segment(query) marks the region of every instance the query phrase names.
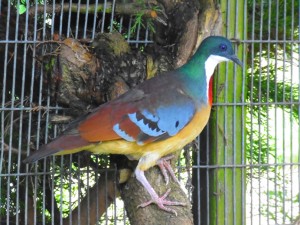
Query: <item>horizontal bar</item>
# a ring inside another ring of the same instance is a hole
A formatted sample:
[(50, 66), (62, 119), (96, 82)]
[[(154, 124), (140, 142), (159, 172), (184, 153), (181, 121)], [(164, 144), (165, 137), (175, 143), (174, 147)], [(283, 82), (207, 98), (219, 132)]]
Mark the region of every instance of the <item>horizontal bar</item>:
[[(279, 163), (261, 164), (237, 164), (219, 165), (204, 165), (192, 166), (192, 168), (196, 168), (203, 169), (203, 168), (208, 169), (225, 168), (248, 168), (265, 167), (271, 167), (288, 166), (300, 166), (300, 162), (296, 162), (294, 163)], [(185, 167), (179, 167), (182, 168), (187, 168)]]
[[(192, 166), (193, 169), (207, 169), (234, 168), (247, 168), (266, 167), (275, 167), (294, 166), (300, 166), (300, 162), (297, 162), (293, 163), (280, 163), (260, 164), (240, 164), (232, 165), (234, 164), (222, 165), (204, 165)], [(0, 174), (0, 177), (13, 176), (24, 176), (43, 175), (50, 175), (56, 173), (54, 172), (48, 171), (50, 172), (34, 172), (22, 173)], [(111, 168), (100, 169), (95, 172), (98, 172), (115, 171), (115, 169)], [(187, 169), (186, 168), (185, 166), (177, 166), (177, 168), (183, 169)], [(88, 171), (89, 170), (82, 170), (79, 172), (84, 173)]]
[[(7, 174), (6, 172), (6, 174), (4, 173), (0, 174), (0, 177), (4, 177), (11, 176), (9, 177), (20, 176), (34, 176), (51, 175), (56, 174), (56, 172), (52, 171), (48, 171), (50, 172), (36, 172), (20, 173), (13, 173)], [(96, 171), (97, 172), (105, 172), (116, 171), (116, 169), (112, 169), (107, 168), (103, 169), (100, 169)], [(84, 173), (91, 172), (91, 170), (80, 170), (80, 173)], [(65, 174), (71, 174), (73, 173), (67, 172)], [(93, 172), (95, 172), (95, 171), (93, 169)]]
[[(64, 41), (58, 42), (60, 41), (48, 40), (41, 41), (23, 40), (0, 40), (0, 44), (38, 44), (55, 43), (62, 44), (63, 42)], [(146, 44), (155, 43), (151, 40), (125, 40), (129, 43), (135, 43)], [(89, 42), (92, 43), (92, 41)], [(79, 40), (81, 40), (80, 38)]]
[(268, 106), (273, 105), (277, 105), (275, 106), (282, 105), (300, 105), (300, 101), (298, 102), (243, 102), (227, 103), (213, 103), (213, 106), (261, 106), (259, 105), (263, 106), (268, 105)]
[[(300, 105), (300, 101), (298, 102), (247, 102), (223, 103), (213, 103), (213, 106), (261, 106), (259, 105), (263, 106), (267, 105), (270, 106), (274, 105), (275, 106), (282, 105), (286, 105), (290, 106), (293, 105), (298, 106)], [(35, 107), (24, 107), (20, 108), (16, 107), (0, 107), (0, 112), (3, 111), (28, 111), (37, 110), (35, 111), (42, 110), (67, 110), (71, 108), (58, 107), (52, 106), (37, 106)]]
[[(300, 44), (300, 40), (236, 40), (234, 39), (230, 41), (236, 43), (255, 43), (259, 44), (266, 43), (279, 43), (296, 44)], [(0, 44), (27, 44), (32, 43), (30, 44), (44, 43), (48, 43), (52, 42), (54, 43), (58, 43), (60, 42), (49, 40), (41, 40), (43, 41), (37, 40), (0, 40)], [(151, 40), (126, 40), (127, 42), (132, 43), (137, 43), (146, 44), (155, 43)]]
[(13, 107), (9, 108), (9, 107), (0, 108), (0, 112), (3, 111), (35, 111), (46, 110), (44, 111), (49, 110), (66, 110), (70, 108), (57, 107), (47, 106), (38, 106), (36, 107), (20, 107), (22, 108)]
[(297, 43), (295, 44), (300, 44), (300, 40), (244, 40), (232, 39), (231, 42), (236, 43), (255, 43), (259, 44), (266, 43), (282, 43), (293, 44)]
[(129, 43), (135, 44), (138, 43), (142, 44), (146, 44), (155, 43), (153, 41), (149, 40), (125, 40)]

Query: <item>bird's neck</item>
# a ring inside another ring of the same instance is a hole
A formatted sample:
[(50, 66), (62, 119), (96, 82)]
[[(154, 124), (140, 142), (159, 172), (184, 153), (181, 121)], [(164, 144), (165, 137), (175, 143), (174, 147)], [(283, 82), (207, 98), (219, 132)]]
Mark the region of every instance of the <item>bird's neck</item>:
[(205, 57), (200, 55), (192, 58), (188, 63), (184, 65), (181, 69), (184, 73), (185, 78), (184, 79), (186, 82), (192, 95), (202, 104), (204, 103), (207, 104), (212, 105), (212, 101), (213, 91), (212, 93), (213, 85), (213, 81), (212, 76), (216, 67), (218, 63), (224, 61), (224, 58), (219, 56), (211, 55), (209, 57)]
[(215, 55), (210, 55), (207, 59), (204, 64), (205, 66), (205, 73), (207, 84), (207, 96), (208, 102), (211, 106), (212, 105), (213, 97), (213, 76), (216, 66), (221, 62), (228, 61), (228, 59), (226, 58)]

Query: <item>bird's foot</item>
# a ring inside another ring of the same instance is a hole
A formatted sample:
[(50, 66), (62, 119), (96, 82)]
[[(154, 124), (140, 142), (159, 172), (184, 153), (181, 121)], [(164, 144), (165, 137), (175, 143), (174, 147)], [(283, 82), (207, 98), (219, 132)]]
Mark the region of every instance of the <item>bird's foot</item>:
[(141, 207), (145, 207), (151, 204), (155, 204), (161, 209), (168, 212), (173, 213), (177, 216), (177, 212), (173, 209), (167, 207), (164, 205), (170, 205), (183, 206), (187, 205), (185, 203), (173, 201), (166, 200), (166, 198), (169, 194), (171, 190), (172, 189), (168, 189), (168, 190), (164, 195), (160, 197), (158, 196), (152, 199), (151, 200), (141, 204), (137, 206), (138, 208)]
[(169, 162), (173, 157), (174, 159), (174, 155), (170, 155), (165, 157), (164, 157), (160, 159), (156, 162), (157, 166), (159, 166), (160, 169), (163, 175), (164, 179), (167, 185), (169, 182), (169, 177), (168, 172), (174, 181), (180, 185), (180, 183), (175, 174), (172, 167)]

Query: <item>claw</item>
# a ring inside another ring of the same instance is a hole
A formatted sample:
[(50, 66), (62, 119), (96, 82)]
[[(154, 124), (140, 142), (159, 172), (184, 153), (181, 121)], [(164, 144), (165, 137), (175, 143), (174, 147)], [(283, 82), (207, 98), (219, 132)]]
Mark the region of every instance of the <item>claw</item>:
[(173, 201), (166, 200), (166, 198), (169, 194), (171, 190), (170, 188), (163, 196), (159, 197), (146, 178), (143, 171), (137, 168), (136, 167), (135, 173), (136, 177), (145, 188), (147, 190), (151, 197), (151, 200), (146, 202), (139, 205), (138, 204), (138, 208), (141, 207), (145, 207), (151, 204), (155, 204), (161, 209), (168, 212), (173, 213), (177, 216), (177, 212), (174, 210), (165, 206), (166, 205), (170, 205), (185, 206), (186, 204), (184, 203)]
[(174, 205), (179, 206), (183, 206), (187, 205), (184, 203), (173, 201), (165, 200), (166, 198), (169, 194), (171, 190), (172, 189), (168, 189), (166, 193), (162, 196), (155, 199), (151, 199), (151, 200), (141, 204), (136, 207), (138, 208), (142, 207), (142, 208), (147, 206), (151, 204), (156, 204), (159, 208), (168, 212), (173, 213), (177, 216), (177, 212), (174, 210), (165, 206), (166, 205)]

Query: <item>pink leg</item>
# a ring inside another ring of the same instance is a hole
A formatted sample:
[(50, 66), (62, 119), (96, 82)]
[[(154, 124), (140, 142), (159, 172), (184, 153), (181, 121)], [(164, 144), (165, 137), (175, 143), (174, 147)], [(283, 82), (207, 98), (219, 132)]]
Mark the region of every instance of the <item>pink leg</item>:
[(171, 190), (170, 188), (163, 196), (159, 197), (146, 178), (143, 171), (137, 168), (136, 167), (135, 173), (137, 180), (143, 185), (150, 195), (151, 196), (151, 200), (142, 204), (141, 204), (137, 207), (145, 207), (153, 203), (157, 205), (159, 208), (168, 212), (175, 213), (173, 214), (177, 215), (177, 212), (174, 210), (165, 206), (166, 205), (178, 205), (183, 206), (187, 205), (185, 203), (177, 202), (170, 201), (166, 200), (166, 198), (170, 192)]
[(175, 175), (174, 171), (169, 162), (170, 159), (174, 158), (174, 155), (171, 155), (164, 157), (158, 160), (156, 164), (158, 165), (164, 177), (166, 184), (170, 183), (169, 182), (169, 177), (167, 173), (168, 171), (172, 178), (172, 179), (180, 185), (180, 183)]

